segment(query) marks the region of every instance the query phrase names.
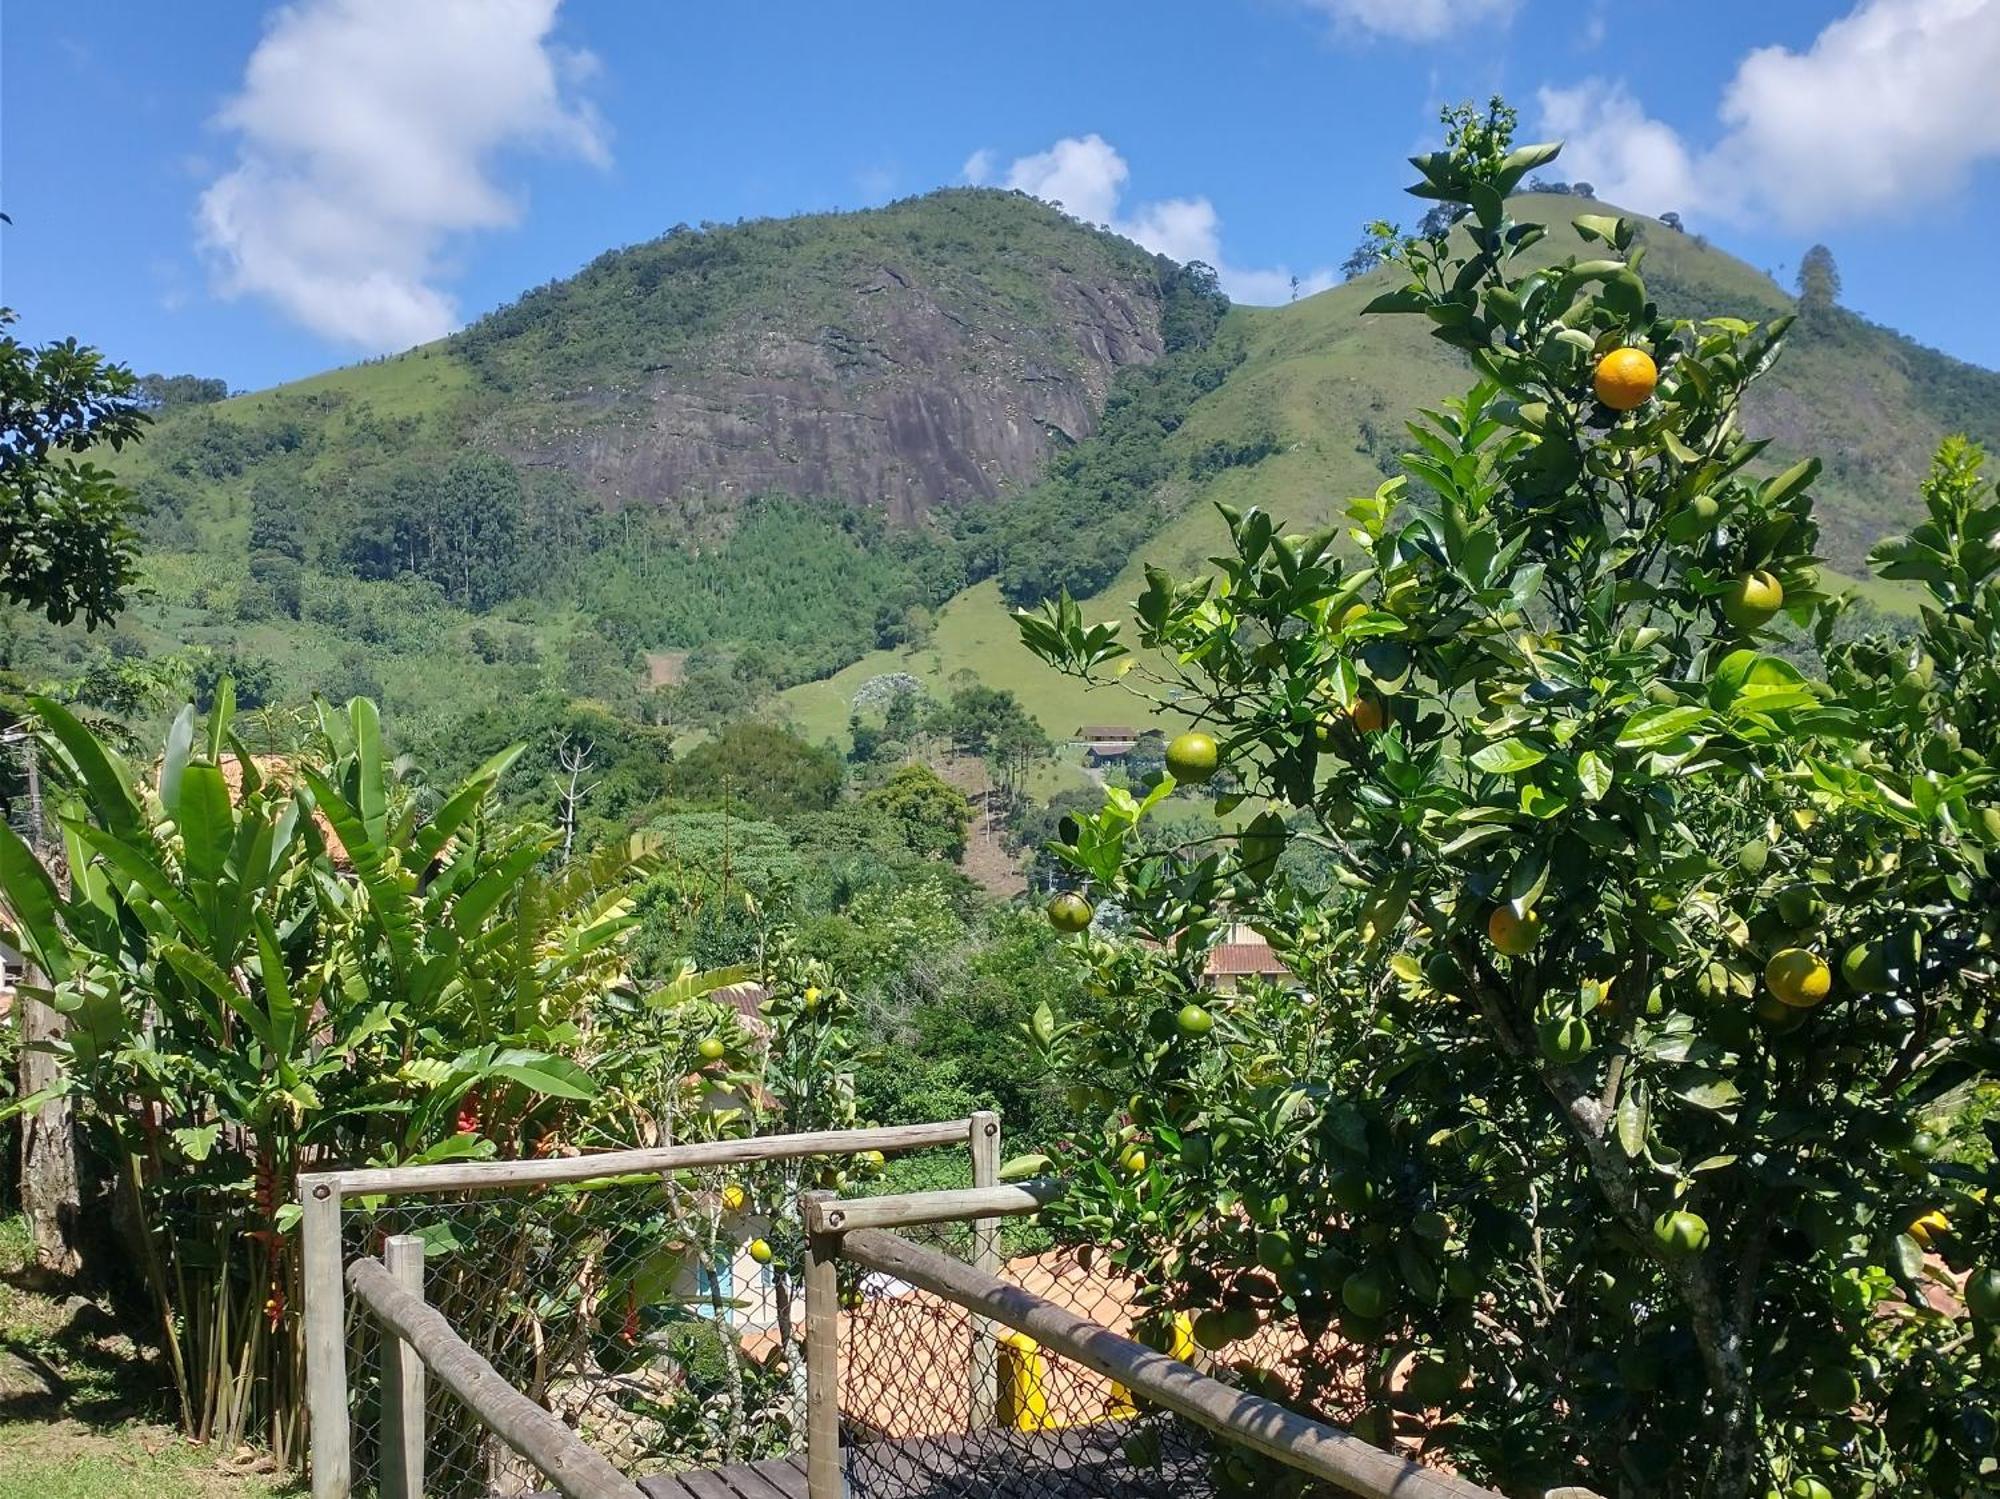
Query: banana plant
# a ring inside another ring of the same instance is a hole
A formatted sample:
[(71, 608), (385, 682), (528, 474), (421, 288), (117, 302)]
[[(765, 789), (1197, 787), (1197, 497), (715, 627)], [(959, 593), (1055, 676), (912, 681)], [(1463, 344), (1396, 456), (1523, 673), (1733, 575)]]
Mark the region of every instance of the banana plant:
[[(281, 1462), (297, 1454), (299, 1353), (289, 1181), (305, 1166), (414, 1160), (524, 1148), (592, 1108), (599, 1092), (588, 1066), (598, 1003), (626, 983), (620, 946), (634, 924), (628, 890), (650, 864), (643, 848), (612, 849), (551, 872), (552, 832), (495, 817), (493, 793), (519, 750), (496, 756), (433, 806), (385, 759), (376, 707), (363, 698), (321, 713), (320, 733), (291, 756), (252, 756), (237, 738), (227, 685), (204, 720), (189, 706), (174, 721), (155, 769), (141, 776), (58, 702), (34, 702), (56, 783), (62, 854), (57, 874), (0, 824), (0, 898), (13, 939), (48, 981), (23, 993), (68, 1015), (57, 1090), (77, 1098), (87, 1138), (123, 1194), (189, 1436), (203, 1440), (267, 1439)], [(45, 1094), (12, 1102), (10, 1112), (38, 1106)]]

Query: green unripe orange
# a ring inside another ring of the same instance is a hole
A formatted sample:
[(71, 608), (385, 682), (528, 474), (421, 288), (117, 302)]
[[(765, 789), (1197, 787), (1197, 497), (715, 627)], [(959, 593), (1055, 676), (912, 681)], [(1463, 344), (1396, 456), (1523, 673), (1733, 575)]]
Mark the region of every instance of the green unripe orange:
[(1656, 1246), (1666, 1258), (1687, 1258), (1702, 1253), (1709, 1243), (1710, 1231), (1705, 1219), (1690, 1211), (1677, 1209), (1659, 1215), (1653, 1223), (1653, 1235)]
[(1394, 1284), (1385, 1273), (1374, 1267), (1366, 1267), (1347, 1276), (1341, 1286), (1341, 1298), (1344, 1306), (1359, 1317), (1374, 1319), (1386, 1315), (1395, 1298)]
[(1509, 956), (1524, 956), (1538, 944), (1542, 932), (1542, 919), (1539, 912), (1531, 909), (1526, 915), (1517, 915), (1510, 905), (1495, 908), (1488, 918), (1487, 931), (1489, 941), (1500, 952)]
[(1213, 777), (1219, 765), (1219, 750), (1216, 740), (1206, 732), (1190, 731), (1175, 737), (1166, 749), (1166, 767), (1177, 781), (1184, 784), (1203, 784)]
[(1885, 991), (1891, 986), (1885, 953), (1878, 944), (1871, 942), (1855, 943), (1848, 949), (1841, 961), (1841, 976), (1846, 985), (1857, 994), (1863, 995)]
[(1051, 898), (1044, 909), (1048, 918), (1057, 931), (1069, 934), (1079, 933), (1089, 928), (1094, 913), (1090, 903), (1076, 892), (1062, 892)]
[(1967, 1279), (1964, 1290), (1965, 1305), (1973, 1318), (1982, 1322), (2000, 1322), (2000, 1269), (1975, 1267)]
[(1769, 622), (1783, 607), (1785, 594), (1781, 583), (1775, 575), (1766, 570), (1757, 570), (1735, 578), (1721, 596), (1721, 609), (1725, 618), (1739, 629), (1747, 631), (1759, 629)]
[(1189, 1003), (1181, 1008), (1176, 1017), (1176, 1027), (1183, 1036), (1194, 1038), (1205, 1036), (1212, 1031), (1215, 1023), (1213, 1015), (1199, 1004)]

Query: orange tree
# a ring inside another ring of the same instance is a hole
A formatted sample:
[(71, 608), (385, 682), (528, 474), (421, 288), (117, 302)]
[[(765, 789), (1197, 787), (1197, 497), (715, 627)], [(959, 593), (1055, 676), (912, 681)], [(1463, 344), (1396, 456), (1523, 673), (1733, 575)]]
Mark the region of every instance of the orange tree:
[[(1407, 473), (1349, 508), (1351, 549), (1225, 509), (1230, 544), (1211, 575), (1183, 581), (1153, 569), (1136, 608), (1141, 657), (1065, 600), (1018, 619), (1028, 647), (1071, 674), (1115, 676), (1201, 722), (1231, 778), (1212, 837), (1163, 854), (1144, 847), (1140, 823), (1172, 782), (1072, 821), (1056, 848), (1085, 896), (1123, 911), (1117, 938), (1080, 933), (1098, 1003), (1093, 1019), (1038, 1015), (1031, 1031), (1075, 1083), (1073, 1229), (1109, 1245), (1155, 1309), (1196, 1311), (1196, 1339), (1275, 1391), (1380, 1440), (1420, 1440), (1478, 1479), (1518, 1490), (1579, 1480), (1607, 1493), (1729, 1496), (1987, 1492), (1994, 1481), (1996, 1367), (1990, 1170), (1950, 1163), (1929, 1126), (1944, 1101), (1994, 1075), (1995, 752), (1999, 508), (1951, 453), (1928, 489), (1932, 521), (1877, 560), (1932, 590), (1921, 643), (1837, 648), (1814, 557), (1813, 460), (1773, 473), (1739, 423), (1743, 392), (1777, 359), (1785, 324), (1667, 317), (1647, 294), (1638, 225), (1598, 214), (1574, 221), (1587, 253), (1552, 257), (1543, 226), (1513, 221), (1506, 198), (1557, 146), (1512, 147), (1509, 111), (1449, 111), (1447, 148), (1419, 159), (1416, 195), (1465, 208), (1449, 236), (1380, 237), (1405, 279), (1367, 310), (1420, 317), (1476, 366), (1478, 384), (1412, 423)], [(1297, 982), (1218, 997), (1197, 993), (1206, 950), (1234, 920), (1267, 932)], [(1221, 1476), (1248, 1493), (1277, 1488), (1239, 1463)], [(1788, 635), (1796, 657), (1832, 662), (1822, 681), (1774, 649)], [(1970, 1322), (1947, 1290), (1969, 1269)]]

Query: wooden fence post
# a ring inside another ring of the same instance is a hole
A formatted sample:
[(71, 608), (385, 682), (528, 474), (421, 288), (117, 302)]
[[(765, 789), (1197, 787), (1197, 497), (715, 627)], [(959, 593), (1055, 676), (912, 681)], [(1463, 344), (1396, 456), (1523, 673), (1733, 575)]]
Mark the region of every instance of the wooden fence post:
[(300, 1177), (302, 1216), (301, 1225), (307, 1397), (310, 1423), (311, 1499), (348, 1499), (351, 1483), (348, 1395), (346, 1368), (344, 1288), (341, 1265), (341, 1193), (335, 1178), (309, 1175)]
[[(997, 1420), (1000, 1391), (997, 1330), (991, 1322), (975, 1317), (971, 1321), (969, 1429), (976, 1431), (990, 1426)], [(970, 1148), (974, 1188), (998, 1185), (1001, 1153), (1000, 1115), (996, 1110), (977, 1111), (970, 1118)], [(1001, 1267), (998, 1218), (984, 1216), (972, 1223), (972, 1264), (980, 1270), (997, 1276)]]
[[(807, 1403), (807, 1484), (809, 1499), (841, 1499), (842, 1489), (839, 1419), (839, 1294), (837, 1268), (839, 1235), (821, 1232), (809, 1234), (805, 1268)], [(802, 1219), (811, 1219), (805, 1204), (832, 1200), (830, 1191), (802, 1194)]]
[[(424, 1368), (414, 1349), (401, 1338), (384, 1328), (381, 1343), (381, 1376), (383, 1416), (381, 1467), (384, 1499), (423, 1499), (426, 1449), (426, 1389)], [(414, 1235), (393, 1235), (385, 1241), (383, 1264), (399, 1285), (421, 1301), (424, 1294), (424, 1240)]]

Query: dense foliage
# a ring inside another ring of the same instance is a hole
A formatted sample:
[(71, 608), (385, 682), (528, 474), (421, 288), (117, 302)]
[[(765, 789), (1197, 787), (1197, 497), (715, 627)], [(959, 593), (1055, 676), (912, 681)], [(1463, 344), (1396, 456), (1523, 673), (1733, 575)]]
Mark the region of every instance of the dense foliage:
[(80, 614), (92, 628), (117, 616), (133, 583), (137, 540), (132, 499), (108, 471), (83, 456), (94, 448), (117, 450), (138, 434), (145, 420), (130, 371), (71, 339), (39, 347), (25, 346), (5, 331), (15, 318), (11, 310), (0, 308), (0, 594), (12, 603), (41, 611), (53, 622), (66, 623)]
[[(1631, 223), (1586, 213), (1574, 225), (1596, 253), (1538, 265), (1528, 253), (1545, 230), (1509, 217), (1507, 193), (1558, 147), (1511, 148), (1508, 110), (1450, 112), (1448, 148), (1418, 158), (1417, 196), (1466, 210), (1458, 235), (1380, 236), (1401, 278), (1370, 310), (1419, 316), (1478, 367), (1479, 385), (1412, 423), (1406, 474), (1348, 508), (1358, 558), (1243, 510), (1214, 575), (1180, 580), (1154, 569), (1137, 607), (1140, 659), (1066, 602), (1021, 620), (1028, 645), (1072, 673), (1125, 669), (1196, 710), (1257, 813), (1160, 852), (1136, 836), (1172, 783), (1076, 817), (1056, 852), (1139, 940), (1077, 938), (1102, 1016), (1041, 1016), (1036, 1033), (1079, 1086), (1077, 1229), (1112, 1242), (1153, 1306), (1200, 1312), (1194, 1334), (1270, 1387), (1383, 1443), (1405, 1435), (1505, 1488), (1580, 1482), (1614, 1495), (1981, 1493), (1999, 1461), (1991, 1290), (1960, 1311), (1959, 1276), (1991, 1277), (1993, 1170), (1931, 1132), (1969, 1087), (1995, 1079), (1995, 949), (2000, 847), (1992, 726), (2000, 712), (2000, 502), (1965, 446), (1948, 447), (1926, 491), (1929, 520), (1875, 556), (1880, 572), (1927, 588), (1921, 640), (1833, 645), (1834, 602), (1817, 591), (1812, 461), (1757, 481), (1741, 397), (1778, 357), (1786, 324), (1664, 316), (1647, 290)], [(1268, 931), (1296, 981), (1210, 1002), (1194, 994), (1206, 950), (1228, 922)], [(1316, 845), (1335, 877), (1324, 891), (1291, 876), (1286, 844)], [(1772, 649), (1796, 627), (1829, 655), (1817, 680)], [(1276, 1480), (1227, 1472), (1248, 1493)]]
[[(514, 756), (504, 752), (435, 804), (398, 779), (383, 753), (374, 705), (357, 699), (288, 756), (254, 756), (241, 744), (227, 692), (202, 724), (190, 705), (175, 721), (154, 775), (138, 776), (61, 705), (35, 704), (61, 787), (62, 885), (12, 829), (0, 824), (0, 891), (22, 950), (48, 980), (22, 997), (66, 1013), (58, 1090), (84, 1106), (79, 1121), (116, 1187), (131, 1260), (143, 1280), (188, 1434), (229, 1447), (246, 1438), (267, 1440), (282, 1462), (298, 1449), (300, 1354), (292, 1181), (316, 1162), (420, 1162), (591, 1135), (598, 1084), (576, 1058), (593, 1054), (601, 1001), (624, 982), (620, 943), (634, 924), (624, 886), (646, 864), (619, 846), (559, 871), (545, 867), (552, 834), (489, 816), (494, 788)], [(462, 1126), (468, 1099), (482, 1122), (471, 1135)]]

